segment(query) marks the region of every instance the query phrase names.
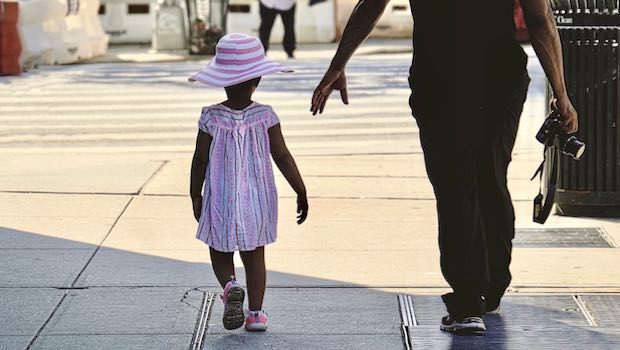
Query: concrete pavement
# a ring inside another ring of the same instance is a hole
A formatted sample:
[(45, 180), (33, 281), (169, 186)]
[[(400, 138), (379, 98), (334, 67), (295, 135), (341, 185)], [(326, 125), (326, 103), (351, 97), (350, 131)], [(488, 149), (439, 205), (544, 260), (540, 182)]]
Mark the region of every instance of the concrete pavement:
[[(299, 59), (289, 62), (298, 74), (266, 77), (257, 91), (256, 101), (272, 104), (281, 117), (284, 133), (307, 184), (311, 207), (308, 222), (297, 227), (293, 194), (278, 174), (280, 201), (279, 240), (267, 250), (269, 287), (265, 307), (270, 316), (271, 330), (262, 335), (223, 331), (220, 325), (221, 303), (212, 294), (220, 291), (210, 269), (207, 247), (194, 238), (195, 226), (187, 194), (189, 166), (200, 107), (223, 100), (224, 92), (186, 84), (186, 77), (205, 62), (125, 63), (77, 65), (41, 68), (18, 78), (0, 78), (0, 264), (0, 349), (187, 349), (203, 340), (203, 349), (334, 349), (402, 349), (408, 343), (419, 349), (513, 349), (536, 348), (581, 349), (585, 343), (593, 349), (614, 349), (620, 340), (616, 322), (620, 277), (616, 271), (620, 261), (620, 220), (552, 217), (544, 228), (593, 228), (605, 234), (585, 238), (607, 241), (607, 247), (561, 246), (566, 242), (551, 233), (541, 239), (558, 241), (555, 247), (537, 247), (529, 229), (542, 227), (531, 222), (531, 199), (537, 192), (537, 184), (528, 180), (541, 158), (541, 147), (532, 139), (544, 114), (544, 83), (541, 68), (531, 59), (530, 74), (533, 79), (510, 171), (510, 183), (517, 212), (518, 237), (532, 243), (515, 247), (511, 291), (501, 312), (486, 321), (492, 326), (487, 337), (461, 338), (438, 333), (437, 325), (444, 312), (437, 295), (447, 290), (439, 269), (434, 202), (424, 168), (415, 123), (409, 114), (407, 76), (410, 54), (374, 54), (355, 57), (348, 69), (351, 105), (343, 107), (333, 95), (325, 115), (314, 118), (307, 112), (312, 90), (329, 61), (326, 51), (299, 50)], [(417, 323), (404, 327), (398, 295), (410, 295)]]

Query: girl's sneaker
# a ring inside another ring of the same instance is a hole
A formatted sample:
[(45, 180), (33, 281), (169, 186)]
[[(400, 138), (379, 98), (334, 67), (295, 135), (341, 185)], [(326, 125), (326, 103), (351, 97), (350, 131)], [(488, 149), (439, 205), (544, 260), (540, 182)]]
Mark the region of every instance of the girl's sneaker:
[(240, 287), (234, 279), (231, 279), (226, 285), (223, 293), (221, 297), (224, 303), (223, 322), (224, 328), (231, 330), (236, 329), (242, 326), (244, 322), (244, 315), (243, 306), (245, 294), (244, 290)]
[(262, 311), (248, 311), (248, 314), (245, 320), (245, 328), (247, 331), (256, 332), (266, 331), (267, 327), (267, 315)]

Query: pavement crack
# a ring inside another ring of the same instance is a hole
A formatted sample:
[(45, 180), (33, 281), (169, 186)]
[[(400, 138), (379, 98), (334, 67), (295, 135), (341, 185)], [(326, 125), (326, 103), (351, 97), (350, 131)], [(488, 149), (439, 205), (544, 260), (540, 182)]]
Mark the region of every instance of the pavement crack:
[(201, 309), (198, 307), (194, 305), (193, 305), (187, 301), (189, 297), (192, 292), (197, 292), (205, 294), (204, 293), (206, 292), (201, 291), (199, 286), (188, 290), (184, 293), (180, 301), (181, 303), (185, 304), (193, 309), (197, 310), (197, 311), (201, 312)]
[(28, 344), (25, 350), (27, 350), (31, 349), (33, 345), (40, 335), (45, 327), (46, 327), (58, 310), (65, 299), (69, 293), (69, 290), (66, 290), (65, 292), (48, 317), (37, 331), (33, 337)]
[(164, 160), (160, 165), (151, 175), (144, 183), (137, 192), (136, 194), (138, 195), (142, 195), (143, 191), (146, 187), (162, 170), (170, 161), (168, 160)]
[(108, 231), (89, 258), (85, 265), (84, 265), (71, 284), (70, 288), (73, 288), (89, 265), (92, 261), (95, 256), (99, 251), (104, 243), (112, 232), (127, 209), (132, 202), (135, 197), (131, 197), (121, 211), (113, 223)]
[(0, 193), (15, 194), (39, 194), (62, 195), (95, 195), (118, 196), (131, 196), (137, 193), (121, 192), (98, 192), (76, 191), (51, 191), (29, 190), (1, 190)]

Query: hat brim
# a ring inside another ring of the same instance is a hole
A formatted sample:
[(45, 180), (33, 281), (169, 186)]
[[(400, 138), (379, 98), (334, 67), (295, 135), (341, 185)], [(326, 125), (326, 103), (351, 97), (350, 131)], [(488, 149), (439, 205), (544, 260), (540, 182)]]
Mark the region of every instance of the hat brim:
[(266, 57), (251, 66), (238, 69), (231, 69), (230, 65), (224, 68), (216, 63), (215, 59), (211, 60), (206, 67), (190, 77), (188, 80), (191, 82), (198, 82), (213, 87), (229, 87), (263, 76), (276, 73), (294, 73), (293, 69), (270, 60)]

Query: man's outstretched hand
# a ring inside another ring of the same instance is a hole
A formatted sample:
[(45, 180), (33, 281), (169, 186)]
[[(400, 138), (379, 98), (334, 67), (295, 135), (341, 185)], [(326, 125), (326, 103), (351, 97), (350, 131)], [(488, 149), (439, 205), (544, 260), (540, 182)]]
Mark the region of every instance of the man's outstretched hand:
[(311, 111), (313, 115), (319, 114), (323, 112), (327, 100), (333, 90), (339, 90), (343, 104), (348, 104), (348, 97), (346, 83), (346, 78), (343, 70), (341, 71), (330, 68), (325, 74), (323, 78), (315, 90), (312, 99), (310, 111)]

